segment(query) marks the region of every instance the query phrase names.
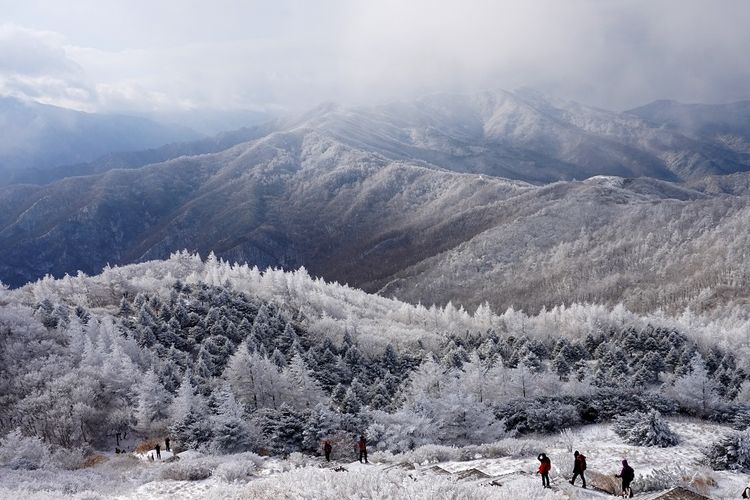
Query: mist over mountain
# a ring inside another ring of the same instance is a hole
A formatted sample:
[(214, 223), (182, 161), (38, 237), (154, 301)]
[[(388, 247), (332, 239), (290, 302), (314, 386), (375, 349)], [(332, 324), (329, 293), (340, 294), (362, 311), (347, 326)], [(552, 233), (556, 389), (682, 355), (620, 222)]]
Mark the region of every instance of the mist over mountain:
[(124, 151), (133, 151), (160, 146), (172, 142), (197, 139), (201, 135), (187, 127), (176, 125), (167, 125), (145, 118), (121, 115), (83, 113), (78, 111), (0, 96), (0, 128), (3, 132), (0, 138), (0, 185), (16, 182), (36, 182), (36, 176), (44, 177), (48, 169), (74, 163), (88, 162), (108, 153)]
[[(548, 99), (529, 91), (440, 96), (377, 107), (348, 109), (331, 105), (220, 138), (160, 149), (87, 166), (90, 176), (64, 179), (45, 186), (10, 185), (0, 189), (0, 279), (14, 287), (49, 273), (98, 272), (102, 266), (167, 257), (173, 250), (185, 249), (261, 266), (307, 267), (313, 274), (414, 302), (458, 302), (471, 307), (486, 301), (498, 309), (514, 305), (531, 311), (569, 301), (624, 302), (634, 310), (716, 306), (716, 295), (732, 301), (748, 299), (748, 269), (744, 253), (747, 247), (748, 173), (706, 178), (710, 174), (747, 170), (742, 154), (635, 117)], [(152, 159), (161, 163), (139, 166)]]

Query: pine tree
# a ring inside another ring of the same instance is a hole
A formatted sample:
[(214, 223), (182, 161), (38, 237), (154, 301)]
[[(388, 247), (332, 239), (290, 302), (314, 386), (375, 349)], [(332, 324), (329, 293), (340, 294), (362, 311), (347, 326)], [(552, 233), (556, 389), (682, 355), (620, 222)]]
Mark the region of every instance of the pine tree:
[(213, 417), (212, 436), (212, 448), (221, 453), (237, 453), (252, 449), (258, 439), (257, 433), (253, 433), (244, 418), (245, 414), (244, 408), (235, 398), (229, 386), (225, 384), (218, 396), (219, 403), (217, 415)]
[(126, 298), (123, 295), (120, 302), (118, 314), (124, 318), (132, 316), (133, 310)]
[(681, 406), (689, 411), (702, 415), (706, 415), (720, 404), (720, 400), (715, 382), (709, 378), (700, 353), (696, 352), (692, 358), (690, 364), (690, 372), (683, 375), (676, 379), (671, 391), (673, 397)]
[(612, 429), (628, 444), (635, 446), (660, 447), (666, 447), (675, 446), (679, 441), (677, 435), (672, 432), (668, 424), (661, 416), (659, 412), (653, 410), (648, 413), (633, 412), (633, 413), (616, 418)]
[(567, 381), (572, 370), (570, 365), (565, 355), (564, 351), (560, 351), (560, 353), (556, 356), (552, 362), (552, 367), (558, 376), (561, 381)]
[(362, 403), (359, 398), (355, 391), (351, 387), (347, 389), (347, 390), (342, 402), (341, 408), (344, 413), (353, 414), (359, 413), (362, 407)]
[(273, 352), (271, 356), (271, 361), (280, 369), (286, 368), (287, 361), (281, 351), (277, 347)]
[(307, 365), (300, 354), (295, 354), (290, 363), (286, 372), (293, 390), (293, 399), (298, 407), (311, 407), (317, 404), (323, 397), (320, 385), (313, 376), (313, 372), (307, 368)]
[(138, 429), (145, 434), (160, 433), (165, 429), (169, 415), (171, 397), (169, 393), (161, 384), (157, 376), (153, 370), (149, 370), (146, 374), (142, 382), (138, 385), (137, 396), (138, 405), (136, 412), (136, 419)]

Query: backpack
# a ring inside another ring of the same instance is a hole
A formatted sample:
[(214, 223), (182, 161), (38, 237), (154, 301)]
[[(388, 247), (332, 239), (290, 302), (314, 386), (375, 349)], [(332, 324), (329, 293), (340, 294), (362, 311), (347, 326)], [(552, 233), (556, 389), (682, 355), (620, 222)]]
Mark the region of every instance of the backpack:
[(622, 476), (622, 478), (629, 482), (633, 480), (634, 478), (634, 470), (631, 466), (626, 466), (623, 471)]
[(583, 454), (579, 455), (580, 463), (580, 467), (581, 471), (585, 471), (587, 467), (586, 460), (586, 458)]

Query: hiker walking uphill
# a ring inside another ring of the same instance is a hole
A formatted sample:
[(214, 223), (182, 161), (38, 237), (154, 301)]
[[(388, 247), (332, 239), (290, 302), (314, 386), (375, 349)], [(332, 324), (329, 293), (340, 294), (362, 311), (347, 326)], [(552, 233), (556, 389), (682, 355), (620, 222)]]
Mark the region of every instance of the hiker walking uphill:
[(551, 460), (542, 452), (537, 458), (540, 462), (538, 472), (541, 476), (542, 480), (543, 488), (550, 488), (549, 473), (551, 469)]
[(582, 487), (586, 490), (586, 480), (583, 472), (587, 469), (586, 458), (582, 453), (581, 455), (577, 449), (574, 453), (574, 457), (573, 476), (569, 484), (575, 485), (575, 482), (578, 476), (580, 476), (582, 483)]
[(329, 440), (325, 440), (323, 448), (326, 461), (330, 463), (330, 459), (332, 450), (332, 446)]
[(160, 449), (160, 445), (158, 444), (156, 444), (155, 448), (156, 454), (156, 458), (161, 459)]
[(634, 469), (628, 465), (627, 460), (622, 460), (622, 469), (620, 473), (614, 476), (622, 479), (622, 496), (631, 498), (633, 497), (633, 493), (630, 485), (634, 478)]
[(364, 458), (364, 463), (369, 463), (367, 459), (367, 455), (366, 440), (364, 435), (361, 435), (359, 441), (358, 440), (359, 459), (360, 463), (362, 463)]

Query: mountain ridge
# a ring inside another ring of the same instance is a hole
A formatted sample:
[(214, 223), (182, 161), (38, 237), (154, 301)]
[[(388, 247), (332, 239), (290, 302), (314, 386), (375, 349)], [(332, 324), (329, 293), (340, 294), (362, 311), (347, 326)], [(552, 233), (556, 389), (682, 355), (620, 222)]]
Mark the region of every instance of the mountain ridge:
[[(404, 111), (402, 103), (375, 109), (350, 109), (327, 105), (299, 117), (279, 121), (248, 132), (250, 139), (216, 152), (168, 159), (161, 163), (60, 180), (44, 186), (13, 185), (0, 188), (0, 279), (15, 287), (49, 273), (98, 272), (106, 263), (120, 264), (167, 257), (176, 250), (186, 249), (259, 266), (305, 267), (315, 275), (415, 302), (458, 302), (470, 307), (486, 301), (499, 311), (512, 305), (531, 311), (569, 301), (624, 302), (635, 311), (683, 307), (710, 308), (718, 292), (746, 301), (750, 272), (741, 256), (747, 237), (739, 228), (747, 216), (749, 173), (692, 177), (685, 182), (599, 173), (582, 181), (556, 179), (548, 184), (500, 178), (480, 170), (475, 147), (491, 149), (495, 143), (480, 145), (479, 138), (505, 124), (534, 144), (539, 128), (581, 130), (583, 126), (602, 134), (631, 130), (641, 119), (625, 117), (607, 129), (607, 111), (566, 111), (557, 104), (544, 104), (567, 118), (540, 119), (535, 111), (524, 114), (502, 111), (520, 105), (512, 94), (502, 94), (499, 101), (476, 107), (467, 96), (438, 113), (435, 106), (446, 104), (444, 97), (433, 97)], [(450, 154), (455, 162), (449, 165), (429, 161)], [(453, 137), (454, 142), (427, 143), (440, 135)], [(454, 116), (466, 112), (473, 118), (457, 122)], [(666, 135), (682, 144), (686, 136)], [(494, 94), (476, 98), (493, 100)]]

